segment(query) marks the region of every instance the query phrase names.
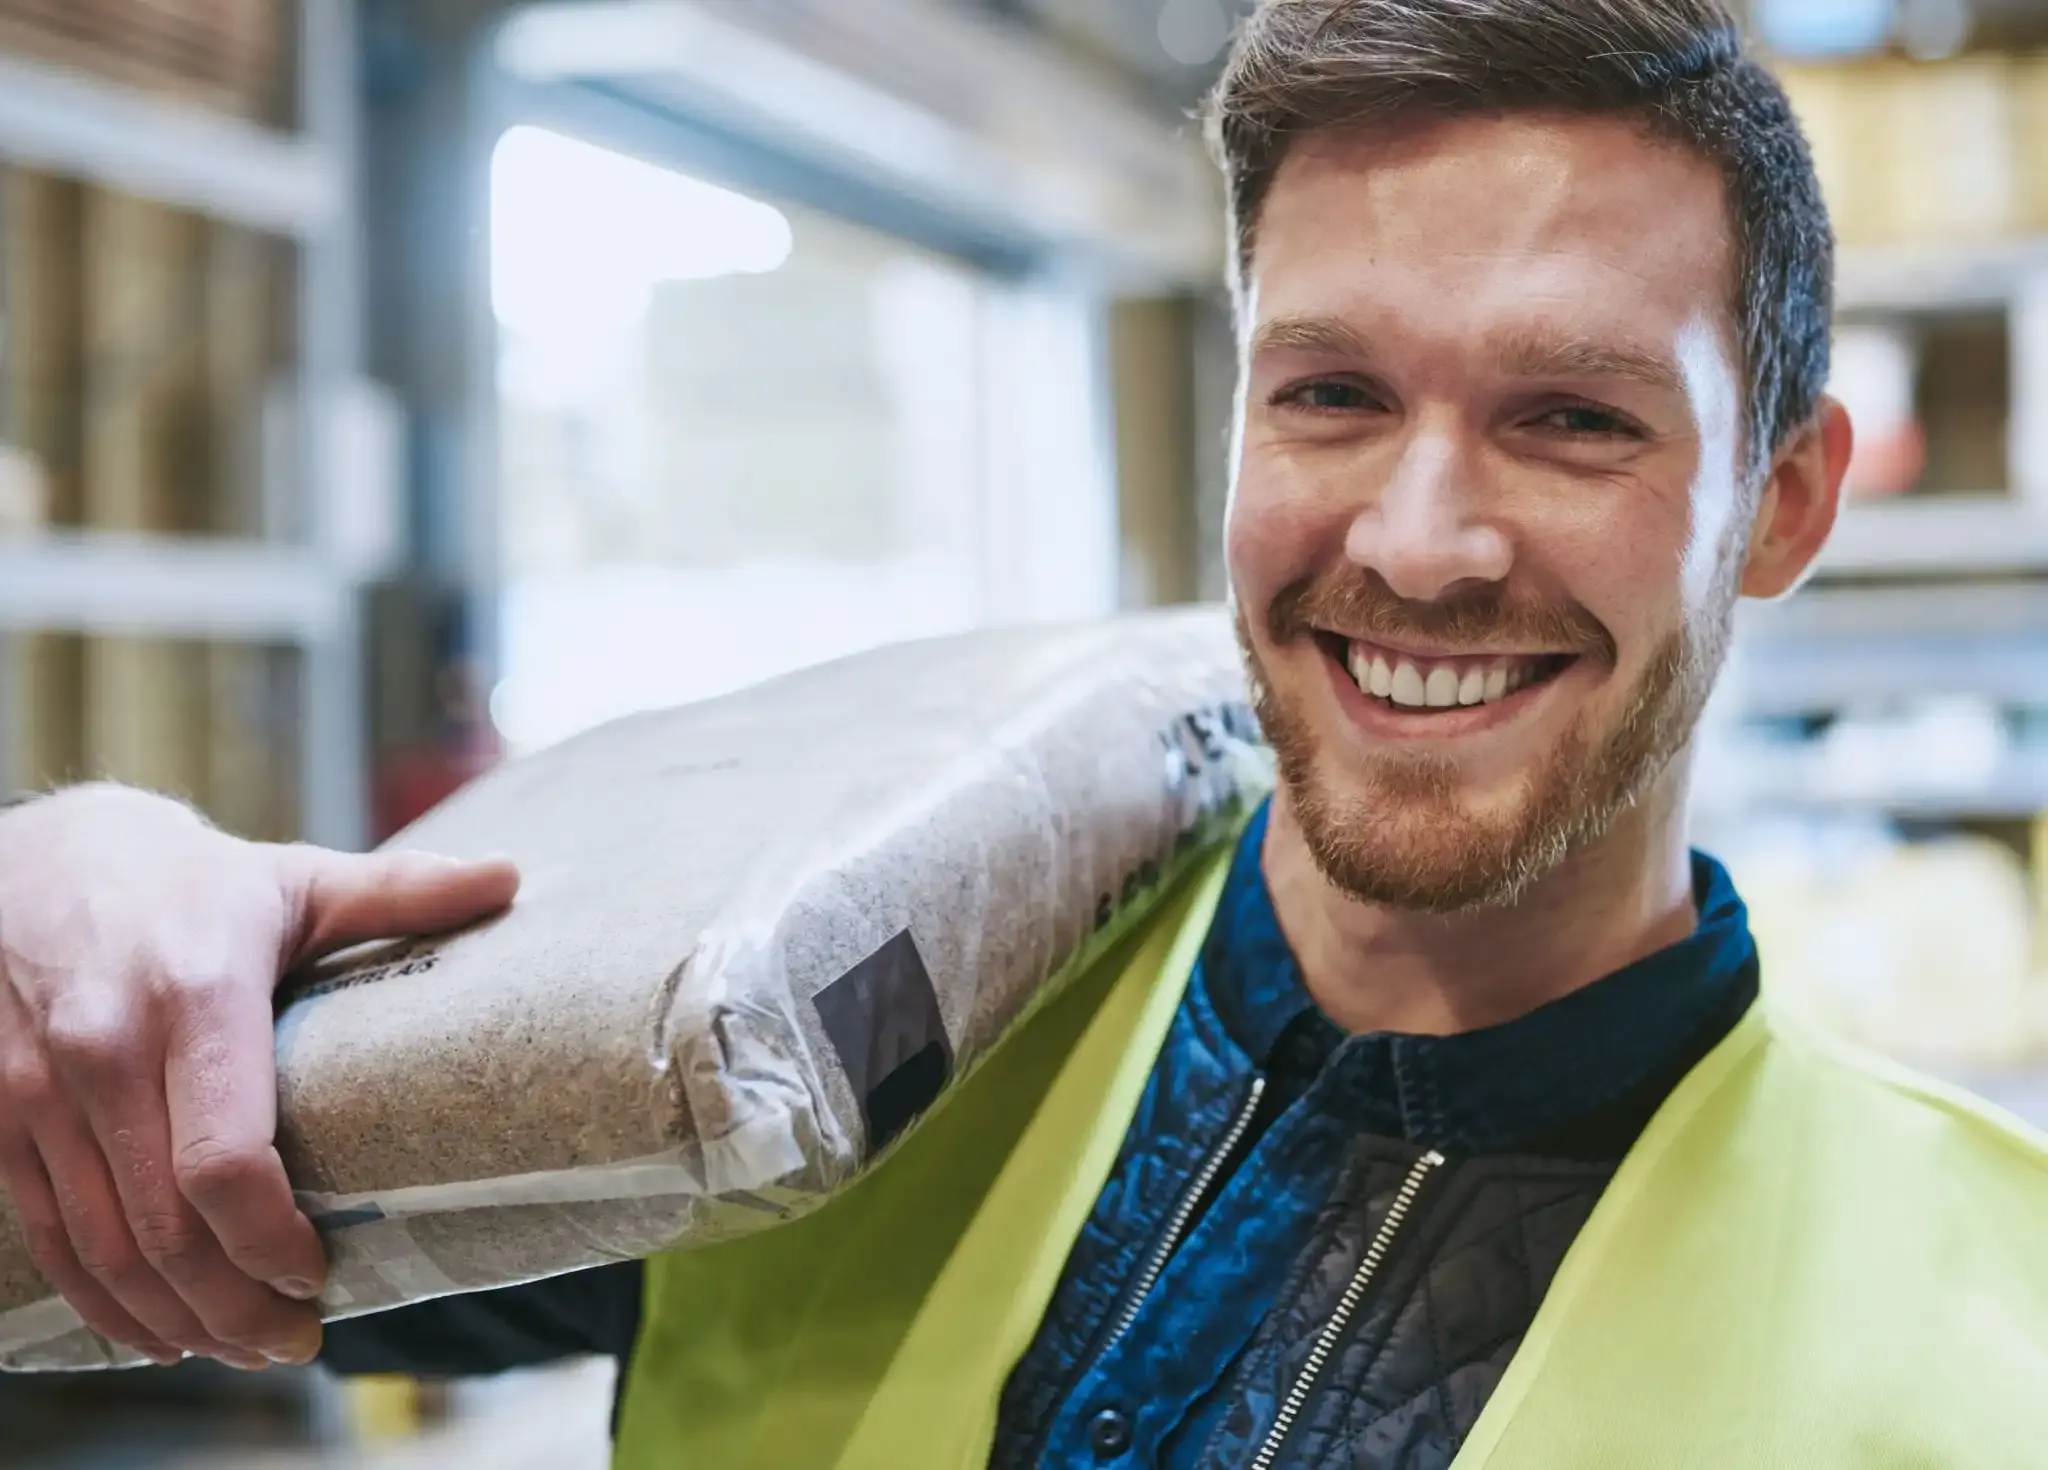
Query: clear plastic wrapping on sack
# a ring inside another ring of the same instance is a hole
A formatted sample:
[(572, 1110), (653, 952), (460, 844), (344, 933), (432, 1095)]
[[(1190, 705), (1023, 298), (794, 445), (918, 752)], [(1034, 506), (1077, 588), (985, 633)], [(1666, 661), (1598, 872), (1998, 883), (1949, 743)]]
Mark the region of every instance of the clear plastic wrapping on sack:
[[(989, 632), (880, 650), (684, 709), (632, 717), (496, 771), (401, 834), (393, 846), (517, 859), (525, 882), (512, 911), (462, 935), (357, 953), (286, 985), (277, 1026), (281, 1154), (332, 1255), (326, 1313), (343, 1317), (765, 1229), (826, 1199), (871, 1162), (1028, 1011), (1149, 907), (1184, 867), (1215, 847), (1268, 782), (1226, 614), (1210, 608), (1073, 627)], [(13, 1216), (0, 1201), (0, 1367), (77, 1368), (132, 1361), (85, 1330), (29, 1265)]]

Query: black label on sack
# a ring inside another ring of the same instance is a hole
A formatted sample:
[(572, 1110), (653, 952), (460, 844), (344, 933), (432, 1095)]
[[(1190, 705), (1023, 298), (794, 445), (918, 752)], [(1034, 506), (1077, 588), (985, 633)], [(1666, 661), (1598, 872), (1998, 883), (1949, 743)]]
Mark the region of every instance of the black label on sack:
[(318, 1232), (329, 1233), (381, 1222), (388, 1218), (384, 1211), (373, 1203), (344, 1209), (322, 1212), (314, 1201), (303, 1195), (297, 1195), (297, 1202)]
[(813, 1002), (857, 1098), (862, 1102), (867, 1138), (867, 1156), (873, 1158), (936, 1100), (953, 1071), (953, 1056), (929, 973), (908, 929), (899, 933), (820, 992)]
[(324, 962), (290, 977), (276, 994), (281, 1005), (354, 987), (428, 973), (440, 963), (440, 950), (421, 940), (409, 940), (385, 944)]

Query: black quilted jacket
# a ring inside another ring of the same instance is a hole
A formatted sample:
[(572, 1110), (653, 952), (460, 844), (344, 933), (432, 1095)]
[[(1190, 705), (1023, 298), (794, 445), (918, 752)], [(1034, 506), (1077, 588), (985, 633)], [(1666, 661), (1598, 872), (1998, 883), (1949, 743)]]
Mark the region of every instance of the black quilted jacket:
[[(1229, 1392), (1226, 1410), (1198, 1462), (1222, 1470), (1263, 1463), (1292, 1470), (1439, 1470), (1450, 1465), (1520, 1343), (1553, 1275), (1613, 1170), (1608, 1164), (1507, 1156), (1437, 1164), (1443, 1156), (1367, 1138), (1350, 1159), (1292, 1279), (1259, 1330)], [(1405, 1186), (1413, 1200), (1372, 1269), (1362, 1269)]]

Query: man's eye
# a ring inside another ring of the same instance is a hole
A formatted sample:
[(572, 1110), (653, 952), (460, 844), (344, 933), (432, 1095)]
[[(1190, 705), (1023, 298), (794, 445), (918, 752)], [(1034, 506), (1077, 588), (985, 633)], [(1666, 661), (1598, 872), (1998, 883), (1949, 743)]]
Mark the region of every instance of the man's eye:
[(1340, 380), (1316, 380), (1285, 390), (1277, 400), (1286, 405), (1324, 412), (1339, 412), (1368, 410), (1377, 406), (1377, 402), (1367, 390), (1356, 384)]
[(1535, 421), (1539, 427), (1574, 437), (1640, 437), (1634, 425), (1615, 413), (1588, 405), (1571, 405), (1548, 411)]

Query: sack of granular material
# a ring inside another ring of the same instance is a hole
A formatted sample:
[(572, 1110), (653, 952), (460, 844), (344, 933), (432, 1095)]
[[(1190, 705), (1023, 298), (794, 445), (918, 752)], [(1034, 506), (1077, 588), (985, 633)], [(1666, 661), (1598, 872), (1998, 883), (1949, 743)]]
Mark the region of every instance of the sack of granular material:
[[(1226, 615), (1209, 608), (1061, 628), (996, 631), (890, 648), (806, 671), (719, 700), (620, 721), (493, 772), (399, 835), (392, 846), (515, 858), (525, 881), (510, 912), (457, 936), (354, 952), (281, 989), (276, 1041), (281, 1155), (333, 1258), (325, 1312), (344, 1317), (767, 1229), (843, 1188), (1024, 1014), (1149, 909), (1185, 868), (1213, 848), (1269, 783)], [(6, 1202), (0, 1199), (0, 1367), (69, 1369), (134, 1361), (89, 1333), (33, 1270)]]

